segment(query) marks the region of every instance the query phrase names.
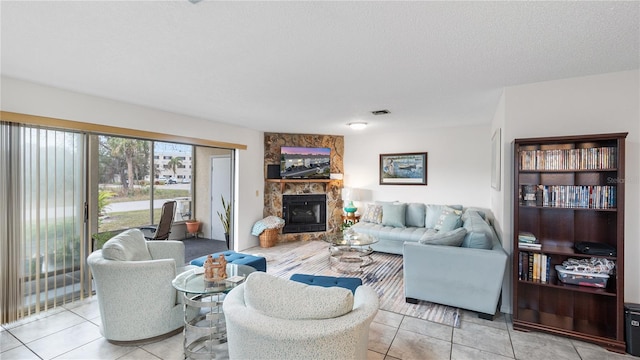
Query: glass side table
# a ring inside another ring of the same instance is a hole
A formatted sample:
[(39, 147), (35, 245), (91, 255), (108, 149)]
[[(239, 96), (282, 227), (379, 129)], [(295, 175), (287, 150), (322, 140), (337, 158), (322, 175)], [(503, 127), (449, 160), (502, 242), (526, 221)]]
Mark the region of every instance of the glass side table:
[(227, 279), (214, 282), (205, 281), (202, 267), (188, 270), (178, 275), (172, 282), (173, 287), (183, 293), (185, 324), (183, 332), (184, 342), (184, 351), (185, 359), (228, 359), (226, 327), (222, 306), (225, 296), (229, 291), (243, 282), (250, 273), (256, 271), (253, 267), (245, 265), (227, 264), (226, 270), (227, 274)]

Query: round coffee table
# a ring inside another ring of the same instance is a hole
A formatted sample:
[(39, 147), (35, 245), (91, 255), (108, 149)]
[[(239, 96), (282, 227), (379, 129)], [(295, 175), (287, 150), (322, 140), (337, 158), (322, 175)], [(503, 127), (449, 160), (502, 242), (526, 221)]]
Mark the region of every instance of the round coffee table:
[(255, 271), (253, 267), (245, 265), (226, 264), (227, 279), (213, 282), (205, 281), (202, 268), (188, 270), (178, 275), (172, 282), (173, 287), (183, 293), (185, 324), (183, 333), (184, 337), (184, 350), (185, 358), (196, 359), (228, 359), (226, 328), (222, 305), (224, 298), (229, 291), (244, 281), (249, 274)]
[(326, 234), (323, 240), (331, 244), (329, 248), (329, 255), (330, 266), (333, 270), (345, 273), (362, 273), (364, 268), (373, 262), (371, 255), (373, 251), (370, 245), (378, 242), (377, 238), (372, 236), (355, 232), (351, 230), (347, 230), (343, 232)]

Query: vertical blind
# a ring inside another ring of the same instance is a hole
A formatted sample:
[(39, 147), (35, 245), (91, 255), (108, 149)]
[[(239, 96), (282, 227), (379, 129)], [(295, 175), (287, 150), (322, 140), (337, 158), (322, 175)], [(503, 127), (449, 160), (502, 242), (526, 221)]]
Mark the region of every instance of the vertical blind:
[(89, 290), (87, 270), (83, 260), (87, 254), (87, 242), (84, 223), (85, 185), (85, 134), (39, 128), (3, 122), (0, 126), (1, 149), (0, 162), (2, 171), (0, 192), (6, 200), (1, 208), (2, 216), (0, 245), (2, 250), (0, 261), (2, 297), (2, 324), (88, 296)]

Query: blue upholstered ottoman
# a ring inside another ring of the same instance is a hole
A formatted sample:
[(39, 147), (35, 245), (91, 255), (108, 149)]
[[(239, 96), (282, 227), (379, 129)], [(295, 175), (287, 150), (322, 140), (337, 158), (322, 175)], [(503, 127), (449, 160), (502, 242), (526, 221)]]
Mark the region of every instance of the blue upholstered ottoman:
[[(239, 253), (230, 250), (228, 251), (220, 252), (212, 254), (212, 258), (217, 259), (220, 254), (224, 254), (225, 258), (228, 263), (244, 265), (248, 265), (254, 268), (258, 271), (266, 272), (266, 266), (267, 268), (266, 259), (263, 257), (255, 256), (247, 254)], [(195, 259), (190, 262), (190, 265), (193, 265), (202, 267), (208, 256), (204, 256)]]
[(326, 287), (330, 287), (334, 286), (346, 288), (350, 290), (355, 293), (357, 287), (363, 284), (361, 278), (347, 277), (342, 277), (322, 276), (318, 275), (298, 274), (294, 274), (290, 277), (290, 281), (291, 280), (311, 285), (321, 286)]

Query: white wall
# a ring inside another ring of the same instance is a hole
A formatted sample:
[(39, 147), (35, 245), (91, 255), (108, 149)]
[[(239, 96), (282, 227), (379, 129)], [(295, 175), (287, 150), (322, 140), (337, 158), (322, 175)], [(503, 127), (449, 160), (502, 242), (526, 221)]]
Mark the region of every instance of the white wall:
[[(401, 130), (391, 133), (369, 133), (365, 130), (345, 136), (344, 167), (344, 186), (368, 190), (371, 197), (367, 200), (417, 202), (440, 204), (460, 204), (466, 206), (489, 208), (490, 202), (490, 172), (491, 136), (490, 125), (469, 127), (414, 130)], [(407, 152), (427, 152), (427, 186), (409, 185), (379, 185), (379, 155), (389, 153), (405, 153)]]
[[(503, 138), (509, 147), (515, 138), (623, 132), (629, 132), (626, 142), (625, 219), (625, 302), (640, 303), (640, 229), (640, 145), (640, 72), (635, 70), (537, 83), (506, 88), (502, 99), (505, 103)], [(505, 203), (502, 221), (504, 238), (512, 239), (511, 219), (513, 212), (509, 205)], [(503, 163), (505, 171), (504, 176), (508, 179), (512, 177), (512, 169), (513, 153), (509, 152)], [(506, 198), (512, 199), (512, 179), (506, 183), (510, 185), (504, 189)], [(497, 115), (493, 125), (498, 125), (503, 117)], [(501, 203), (499, 199), (491, 205), (498, 210)], [(497, 210), (493, 213), (501, 213)]]
[[(235, 249), (240, 250), (259, 245), (258, 238), (251, 235), (251, 228), (256, 221), (262, 218), (263, 201), (262, 197), (263, 181), (263, 145), (264, 137), (262, 132), (233, 126), (212, 121), (158, 110), (40, 85), (6, 77), (1, 77), (1, 109), (5, 111), (113, 126), (197, 138), (247, 145), (247, 149), (238, 151), (236, 161), (235, 214)], [(242, 216), (238, 215), (237, 210), (242, 208)]]
[[(511, 167), (512, 151), (510, 142), (506, 141), (505, 132), (506, 123), (505, 114), (505, 97), (503, 92), (496, 110), (492, 124), (492, 134), (499, 129), (501, 134), (501, 152), (500, 156), (501, 162), (500, 185), (499, 189), (490, 188), (490, 208), (495, 216), (494, 223), (494, 228), (498, 236), (501, 240), (503, 247), (509, 255), (512, 251), (510, 231), (512, 225), (512, 220), (511, 216), (507, 216), (511, 210), (511, 193), (504, 190), (511, 189), (513, 180), (511, 176)], [(507, 265), (503, 281), (501, 311), (505, 313), (512, 313), (512, 268), (510, 259)]]

